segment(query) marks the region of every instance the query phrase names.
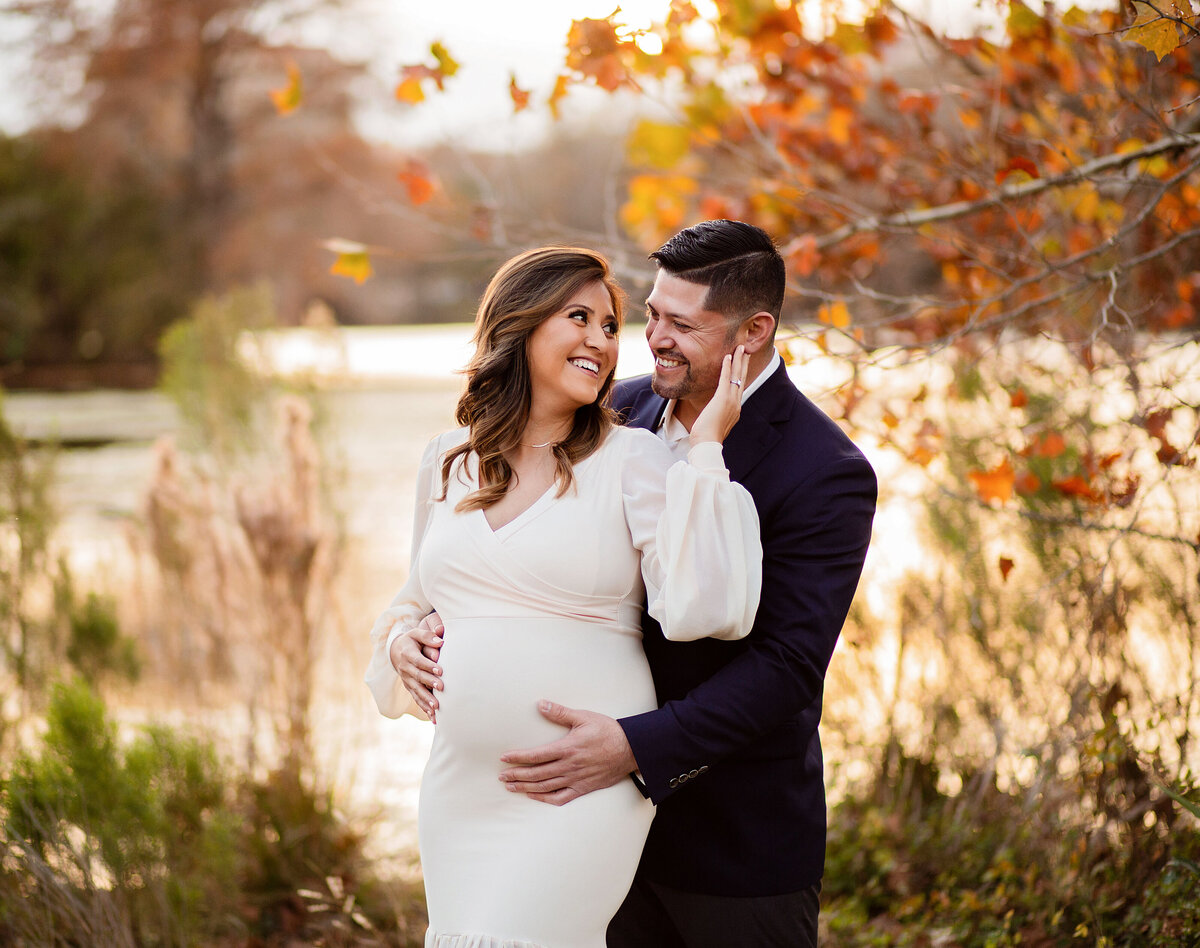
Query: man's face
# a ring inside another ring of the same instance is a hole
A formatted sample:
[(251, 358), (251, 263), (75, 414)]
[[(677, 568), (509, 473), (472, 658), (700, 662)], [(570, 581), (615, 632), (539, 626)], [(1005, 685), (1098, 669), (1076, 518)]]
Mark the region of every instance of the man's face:
[(646, 339), (655, 358), (652, 386), (654, 392), (664, 398), (706, 402), (717, 389), (723, 357), (734, 349), (736, 325), (731, 332), (730, 322), (724, 315), (704, 308), (708, 286), (691, 283), (660, 269), (646, 303), (647, 317)]

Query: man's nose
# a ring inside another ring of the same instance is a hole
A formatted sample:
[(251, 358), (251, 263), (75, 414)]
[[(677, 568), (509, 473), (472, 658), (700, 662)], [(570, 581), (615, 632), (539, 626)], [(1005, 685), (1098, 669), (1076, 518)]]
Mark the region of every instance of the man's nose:
[(673, 348), (673, 343), (670, 337), (670, 333), (662, 320), (651, 321), (647, 326), (646, 334), (648, 345), (653, 349), (668, 349)]

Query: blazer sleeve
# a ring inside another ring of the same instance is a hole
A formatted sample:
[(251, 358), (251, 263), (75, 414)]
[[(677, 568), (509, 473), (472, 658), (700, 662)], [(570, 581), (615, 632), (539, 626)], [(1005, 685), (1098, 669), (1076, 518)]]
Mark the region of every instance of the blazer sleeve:
[(651, 712), (620, 719), (651, 799), (657, 804), (678, 788), (670, 784), (674, 775), (709, 768), (800, 713), (820, 698), (826, 670), (858, 583), (869, 542), (877, 492), (875, 473), (865, 458), (858, 454), (839, 458), (800, 483), (776, 509), (759, 512), (763, 522), (763, 594), (755, 625), (743, 652), (686, 695)]
[(415, 627), (432, 609), (421, 585), (418, 566), (422, 542), (431, 520), (434, 489), (440, 475), (439, 462), (441, 436), (430, 442), (426, 448), (418, 469), (409, 574), (407, 581), (388, 606), (375, 621), (370, 633), (372, 652), (364, 680), (375, 699), (380, 713), (387, 717), (396, 718), (406, 713), (425, 719), (424, 714), (402, 685), (401, 680), (390, 660), (390, 646), (395, 639)]

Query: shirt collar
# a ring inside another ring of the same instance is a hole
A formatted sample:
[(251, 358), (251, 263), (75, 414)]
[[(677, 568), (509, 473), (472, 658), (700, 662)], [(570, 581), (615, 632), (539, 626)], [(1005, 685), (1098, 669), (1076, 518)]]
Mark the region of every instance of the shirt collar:
[[(676, 399), (670, 399), (657, 429), (666, 443), (673, 444), (687, 437), (689, 433), (674, 417)], [(747, 387), (740, 398), (743, 405), (766, 381), (778, 368), (782, 361), (778, 350), (773, 350), (771, 359), (768, 364)]]

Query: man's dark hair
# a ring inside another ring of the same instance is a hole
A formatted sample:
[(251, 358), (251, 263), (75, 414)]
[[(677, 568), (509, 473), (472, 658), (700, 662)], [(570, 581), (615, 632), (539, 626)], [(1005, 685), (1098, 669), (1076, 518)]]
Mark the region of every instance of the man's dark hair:
[(731, 322), (739, 322), (760, 311), (768, 312), (779, 322), (785, 290), (785, 264), (773, 241), (765, 231), (746, 222), (711, 219), (682, 230), (649, 256), (670, 274), (688, 282), (709, 287), (704, 308), (727, 316)]

